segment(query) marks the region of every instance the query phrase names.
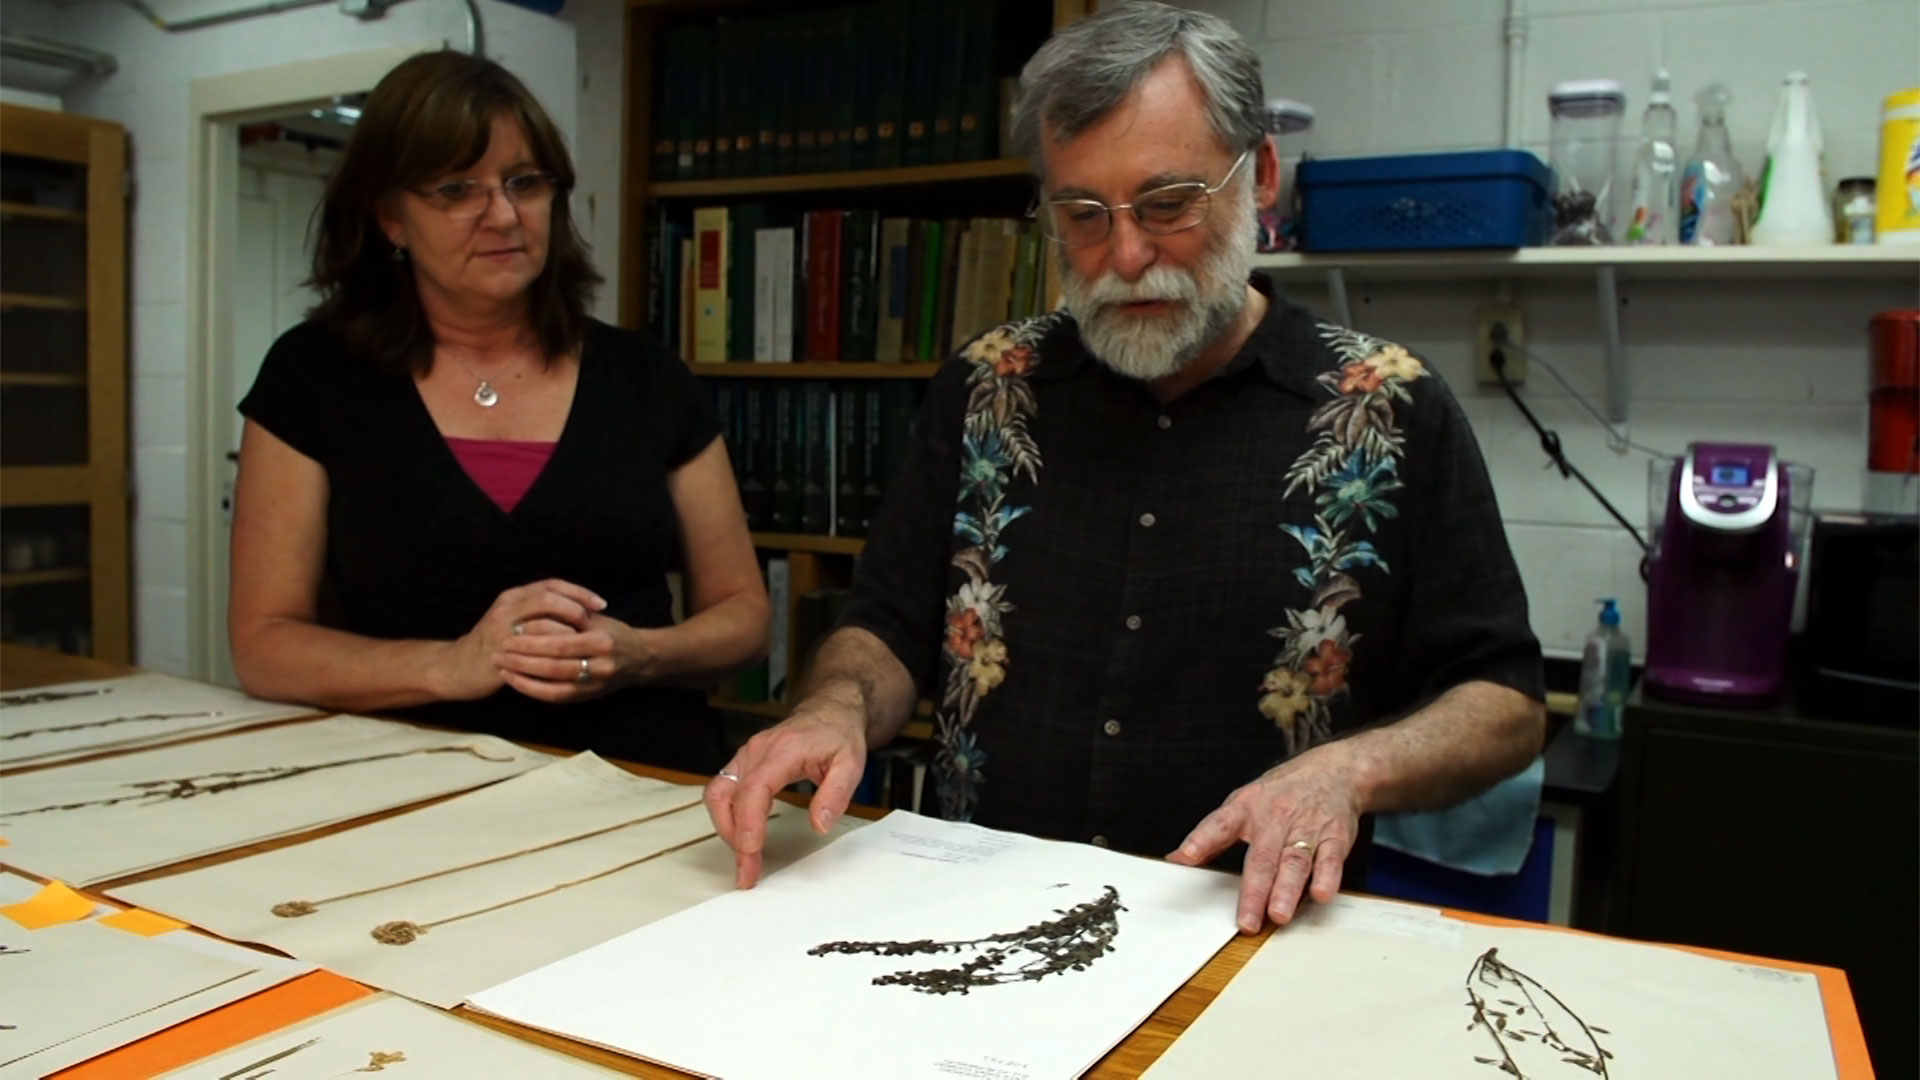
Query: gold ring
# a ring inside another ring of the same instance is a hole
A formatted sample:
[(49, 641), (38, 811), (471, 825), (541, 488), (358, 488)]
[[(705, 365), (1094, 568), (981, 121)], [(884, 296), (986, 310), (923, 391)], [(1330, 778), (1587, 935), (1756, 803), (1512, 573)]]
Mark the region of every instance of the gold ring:
[(591, 677), (589, 666), (590, 662), (588, 658), (580, 658), (580, 669), (575, 678), (576, 682), (583, 683), (587, 682)]
[(1307, 851), (1310, 853), (1317, 849), (1317, 845), (1304, 840), (1296, 840), (1290, 844), (1290, 847)]

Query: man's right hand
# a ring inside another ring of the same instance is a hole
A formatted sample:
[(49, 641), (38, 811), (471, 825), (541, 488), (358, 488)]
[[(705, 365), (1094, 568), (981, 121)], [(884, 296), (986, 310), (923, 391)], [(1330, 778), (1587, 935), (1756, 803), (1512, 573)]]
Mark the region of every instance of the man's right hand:
[(769, 811), (777, 792), (804, 778), (817, 785), (810, 807), (810, 821), (816, 832), (825, 833), (847, 808), (867, 764), (865, 711), (856, 704), (833, 700), (829, 693), (818, 694), (801, 703), (786, 720), (752, 737), (705, 789), (705, 803), (719, 835), (736, 853), (736, 887), (751, 888), (760, 877)]

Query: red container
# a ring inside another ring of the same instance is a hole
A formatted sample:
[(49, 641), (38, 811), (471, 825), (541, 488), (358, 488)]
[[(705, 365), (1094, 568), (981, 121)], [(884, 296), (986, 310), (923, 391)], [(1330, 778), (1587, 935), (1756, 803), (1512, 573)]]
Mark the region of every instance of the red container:
[(1920, 308), (1881, 312), (1870, 323), (1872, 360), (1870, 419), (1869, 469), (1878, 472), (1920, 474)]

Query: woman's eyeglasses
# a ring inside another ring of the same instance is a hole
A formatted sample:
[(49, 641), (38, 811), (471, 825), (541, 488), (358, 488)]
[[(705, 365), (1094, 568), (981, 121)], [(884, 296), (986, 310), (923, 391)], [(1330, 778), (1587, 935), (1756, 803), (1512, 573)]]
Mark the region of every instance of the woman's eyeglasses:
[(506, 177), (496, 185), (473, 179), (450, 180), (416, 192), (435, 209), (455, 219), (473, 218), (485, 213), (490, 205), (495, 190), (503, 191), (509, 202), (517, 209), (537, 207), (549, 202), (557, 192), (558, 185), (554, 175), (544, 171), (531, 171)]

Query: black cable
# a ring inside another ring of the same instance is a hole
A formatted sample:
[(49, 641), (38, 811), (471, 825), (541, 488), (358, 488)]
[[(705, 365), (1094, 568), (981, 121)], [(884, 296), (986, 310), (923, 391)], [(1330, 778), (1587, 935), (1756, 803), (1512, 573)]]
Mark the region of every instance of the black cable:
[[(1542, 448), (1554, 466), (1558, 468), (1563, 477), (1570, 477), (1580, 483), (1633, 537), (1645, 556), (1651, 552), (1649, 543), (1640, 532), (1566, 457), (1558, 434), (1544, 427), (1523, 400), (1506, 374), (1506, 358), (1502, 350), (1495, 348), (1489, 356), (1490, 363), (1504, 391), (1539, 436)], [(1646, 578), (1646, 566), (1643, 558), (1642, 577)]]

